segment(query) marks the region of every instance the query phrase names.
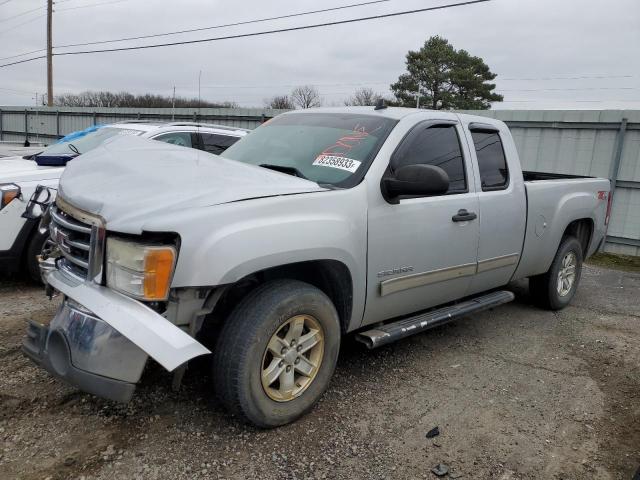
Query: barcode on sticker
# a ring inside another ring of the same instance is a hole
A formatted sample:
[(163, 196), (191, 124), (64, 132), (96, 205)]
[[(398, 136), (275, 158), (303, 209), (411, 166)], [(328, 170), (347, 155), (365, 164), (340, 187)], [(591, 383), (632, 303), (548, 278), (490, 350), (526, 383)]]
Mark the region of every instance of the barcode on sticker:
[(362, 162), (344, 157), (328, 155), (319, 155), (313, 163), (313, 165), (318, 166), (322, 166), (340, 169), (353, 173), (358, 169)]

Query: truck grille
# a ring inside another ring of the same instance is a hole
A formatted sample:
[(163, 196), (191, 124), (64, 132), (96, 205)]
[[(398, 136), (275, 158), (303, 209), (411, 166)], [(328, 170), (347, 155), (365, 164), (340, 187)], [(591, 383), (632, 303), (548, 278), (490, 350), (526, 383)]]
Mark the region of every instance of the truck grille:
[(51, 210), (50, 237), (57, 246), (63, 258), (59, 261), (62, 267), (80, 277), (86, 279), (88, 275), (90, 262), (91, 236), (92, 229), (91, 225), (81, 222), (58, 208), (52, 204)]

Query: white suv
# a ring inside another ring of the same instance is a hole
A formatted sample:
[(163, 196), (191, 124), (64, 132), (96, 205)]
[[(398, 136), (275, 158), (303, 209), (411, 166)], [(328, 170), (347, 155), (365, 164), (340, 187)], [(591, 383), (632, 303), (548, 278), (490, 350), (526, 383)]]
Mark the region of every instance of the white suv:
[[(215, 154), (219, 154), (249, 133), (249, 130), (226, 126), (186, 122), (161, 123), (134, 121), (128, 121), (104, 126), (96, 130), (72, 141), (50, 145), (38, 154), (24, 157), (12, 157), (0, 159), (0, 274), (14, 272), (24, 268), (33, 280), (40, 280), (40, 275), (36, 257), (40, 252), (49, 232), (38, 232), (37, 218), (25, 218), (23, 214), (29, 201), (37, 186), (41, 185), (55, 189), (68, 161), (96, 147), (109, 138), (121, 135), (133, 135), (206, 151)], [(35, 211), (35, 217), (41, 212)]]

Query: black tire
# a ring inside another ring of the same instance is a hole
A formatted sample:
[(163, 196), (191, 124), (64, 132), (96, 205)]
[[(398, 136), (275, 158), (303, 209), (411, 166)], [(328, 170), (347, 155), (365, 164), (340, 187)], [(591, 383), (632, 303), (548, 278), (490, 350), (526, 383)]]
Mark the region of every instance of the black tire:
[[(553, 310), (559, 310), (565, 308), (571, 301), (577, 289), (580, 280), (583, 261), (583, 256), (582, 247), (579, 241), (574, 237), (567, 236), (563, 238), (552, 263), (549, 269), (546, 273), (529, 278), (529, 291), (535, 303), (542, 308)], [(575, 256), (575, 278), (571, 287), (567, 294), (561, 295), (558, 291), (558, 277), (565, 258), (571, 251)]]
[[(225, 407), (231, 412), (238, 415), (242, 420), (263, 428), (271, 428), (287, 424), (301, 417), (311, 409), (324, 393), (333, 374), (338, 357), (341, 335), (339, 319), (335, 308), (330, 299), (320, 290), (304, 282), (293, 280), (274, 280), (261, 285), (244, 298), (226, 320), (217, 340), (213, 355), (213, 380), (216, 394)], [(290, 319), (299, 315), (310, 315), (320, 324), (324, 335), (324, 347), (322, 359), (314, 378), (300, 395), (288, 401), (276, 401), (268, 396), (262, 384), (261, 376), (266, 348), (273, 335)]]
[(25, 255), (25, 262), (26, 272), (28, 275), (29, 279), (38, 284), (42, 284), (42, 280), (38, 261), (37, 257), (41, 254), (44, 244), (49, 236), (49, 233), (44, 234), (39, 232), (37, 228), (36, 228), (28, 243)]

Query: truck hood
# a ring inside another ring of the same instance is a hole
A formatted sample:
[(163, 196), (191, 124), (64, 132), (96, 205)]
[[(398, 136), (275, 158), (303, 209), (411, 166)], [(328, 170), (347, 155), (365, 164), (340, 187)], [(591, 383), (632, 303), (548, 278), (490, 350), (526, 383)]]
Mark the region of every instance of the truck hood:
[(68, 164), (60, 181), (59, 195), (76, 207), (102, 217), (109, 227), (110, 222), (130, 222), (135, 218), (148, 219), (154, 215), (169, 211), (210, 206), (250, 199), (327, 190), (313, 182), (289, 175), (224, 158), (198, 150), (135, 137), (125, 136), (106, 141), (99, 147), (84, 154), (79, 159)]
[(46, 180), (60, 177), (64, 168), (56, 168), (39, 166), (36, 162), (18, 157), (0, 159), (0, 183), (31, 181)]

